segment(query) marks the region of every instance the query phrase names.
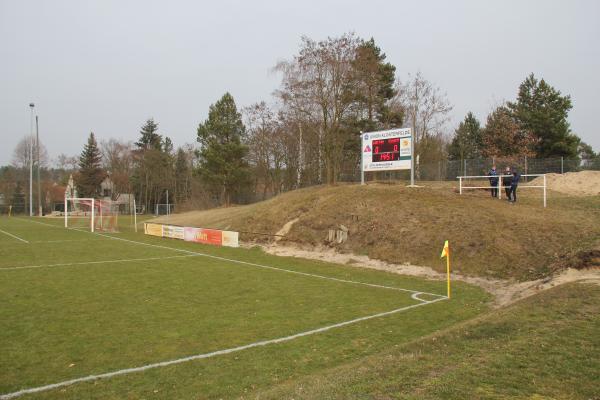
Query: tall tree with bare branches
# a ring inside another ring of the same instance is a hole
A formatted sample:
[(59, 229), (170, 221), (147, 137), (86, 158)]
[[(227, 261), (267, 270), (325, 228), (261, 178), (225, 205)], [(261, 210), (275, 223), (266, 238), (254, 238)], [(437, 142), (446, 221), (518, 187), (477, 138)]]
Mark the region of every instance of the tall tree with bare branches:
[(431, 82), (424, 78), (419, 71), (417, 74), (409, 76), (408, 80), (404, 82), (398, 82), (397, 87), (398, 94), (395, 100), (395, 106), (400, 108), (404, 111), (406, 122), (409, 126), (413, 128), (416, 152), (418, 153), (419, 149), (419, 144), (421, 141), (434, 136), (440, 132), (449, 119), (449, 114), (453, 107), (447, 98), (447, 95)]
[[(282, 62), (275, 68), (284, 74), (282, 89), (279, 95), (285, 99), (294, 99), (301, 108), (299, 112), (304, 115), (309, 114), (315, 118), (318, 128), (318, 145), (324, 165), (327, 183), (335, 183), (340, 169), (347, 133), (343, 125), (344, 118), (349, 114), (356, 90), (355, 85), (355, 72), (353, 68), (353, 63), (360, 40), (353, 34), (345, 34), (336, 38), (329, 38), (318, 42), (303, 36), (299, 52), (291, 61)], [(292, 72), (297, 76), (291, 77)]]

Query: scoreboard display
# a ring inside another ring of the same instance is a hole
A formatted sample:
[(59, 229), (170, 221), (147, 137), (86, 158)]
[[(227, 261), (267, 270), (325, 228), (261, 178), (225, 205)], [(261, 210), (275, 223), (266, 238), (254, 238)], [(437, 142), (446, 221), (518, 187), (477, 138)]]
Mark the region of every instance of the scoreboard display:
[(395, 129), (386, 131), (372, 132), (362, 134), (362, 171), (378, 171), (393, 170), (412, 169), (412, 135), (410, 129)]
[(400, 138), (392, 138), (388, 139), (380, 139), (372, 141), (372, 162), (393, 161), (399, 160), (400, 156)]

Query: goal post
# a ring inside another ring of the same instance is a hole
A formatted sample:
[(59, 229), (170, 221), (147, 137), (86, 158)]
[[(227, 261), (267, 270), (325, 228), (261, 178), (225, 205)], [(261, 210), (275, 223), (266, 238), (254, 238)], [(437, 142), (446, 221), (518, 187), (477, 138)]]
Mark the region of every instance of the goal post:
[(98, 231), (109, 232), (119, 232), (121, 228), (130, 229), (137, 232), (137, 214), (135, 210), (135, 199), (131, 196), (119, 201), (108, 199), (65, 197), (64, 208), (64, 224), (65, 228), (90, 230), (92, 232)]
[[(498, 198), (502, 199), (502, 189), (508, 188), (510, 186), (503, 186), (501, 178), (512, 177), (512, 175), (496, 175), (492, 176), (488, 175), (471, 175), (473, 176), (464, 175), (462, 176), (457, 176), (459, 183), (459, 194), (462, 195), (464, 190), (484, 189), (489, 190), (493, 188), (496, 188), (498, 192)], [(519, 177), (530, 177), (535, 178), (542, 177), (542, 181), (541, 184), (519, 184), (518, 189), (542, 189), (543, 193), (543, 207), (547, 208), (547, 183), (546, 174), (523, 174)], [(482, 182), (491, 178), (499, 180), (496, 186), (484, 185)], [(477, 183), (474, 185), (468, 184), (473, 181)]]
[(91, 232), (94, 232), (95, 222), (95, 198), (83, 198), (65, 197), (64, 206), (64, 224), (65, 228), (71, 228), (84, 227), (87, 225), (89, 219), (89, 228)]

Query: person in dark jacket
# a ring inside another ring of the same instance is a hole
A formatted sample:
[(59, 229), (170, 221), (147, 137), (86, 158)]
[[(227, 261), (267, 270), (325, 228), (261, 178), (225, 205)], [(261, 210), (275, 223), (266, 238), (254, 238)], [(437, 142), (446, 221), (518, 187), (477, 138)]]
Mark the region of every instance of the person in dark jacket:
[(516, 193), (519, 181), (521, 176), (516, 169), (512, 173), (512, 178), (510, 187), (512, 198), (511, 202), (516, 203), (517, 199)]
[(491, 170), (488, 173), (491, 189), (491, 194), (492, 198), (494, 198), (498, 196), (498, 186), (499, 178), (498, 178), (495, 165), (493, 165)]
[(511, 189), (512, 177), (511, 168), (507, 166), (503, 175), (502, 180), (502, 185), (505, 189), (505, 193), (508, 201), (512, 200), (511, 199)]

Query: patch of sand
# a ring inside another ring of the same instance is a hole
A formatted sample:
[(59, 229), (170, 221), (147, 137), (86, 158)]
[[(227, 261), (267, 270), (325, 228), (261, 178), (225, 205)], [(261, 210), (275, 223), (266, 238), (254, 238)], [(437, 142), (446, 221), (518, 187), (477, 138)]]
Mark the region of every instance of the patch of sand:
[[(556, 174), (554, 173), (546, 174), (548, 189), (562, 193), (579, 196), (600, 195), (600, 171), (581, 171), (579, 172), (569, 172), (562, 174)], [(539, 177), (530, 182), (533, 185), (543, 185), (543, 177)]]
[(288, 234), (292, 227), (299, 219), (299, 217), (293, 219), (289, 221), (276, 233), (274, 241), (276, 244), (282, 238), (286, 235)]
[[(456, 273), (452, 274), (452, 279), (479, 286), (494, 296), (493, 306), (497, 308), (502, 307), (550, 288), (565, 283), (579, 281), (587, 281), (600, 284), (600, 268), (594, 268), (579, 270), (570, 268), (555, 276), (527, 282), (517, 282), (510, 280), (489, 279), (477, 277), (464, 276)], [(364, 255), (344, 254), (338, 252), (331, 248), (325, 247), (305, 248), (289, 246), (283, 246), (274, 243), (263, 247), (266, 252), (274, 255), (304, 258), (346, 265), (354, 267), (360, 267), (438, 280), (446, 280), (446, 275), (438, 272), (429, 267), (411, 265), (407, 264), (394, 264), (370, 258)]]

